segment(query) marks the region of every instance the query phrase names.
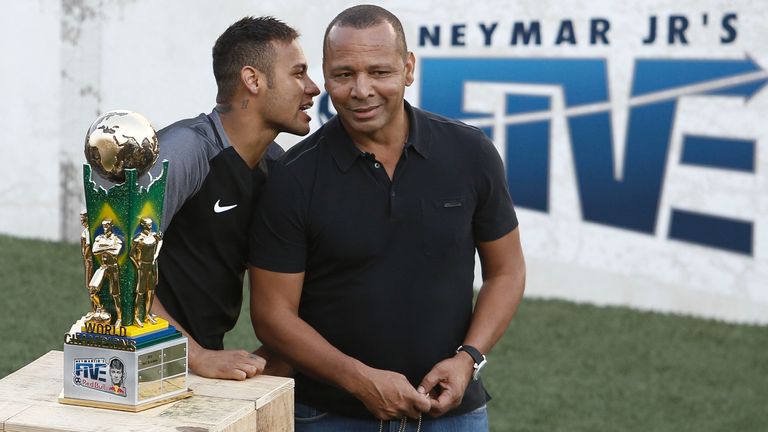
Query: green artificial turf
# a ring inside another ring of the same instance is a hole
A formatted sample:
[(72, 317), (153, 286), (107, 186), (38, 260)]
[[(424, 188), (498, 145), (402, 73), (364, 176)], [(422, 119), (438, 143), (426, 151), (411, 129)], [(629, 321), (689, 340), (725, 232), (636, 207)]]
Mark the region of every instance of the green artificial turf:
[(0, 351), (0, 378), (16, 370), (52, 349), (62, 350), (65, 334), (71, 326), (90, 306), (84, 279), (84, 271), (78, 245), (31, 240), (23, 240), (0, 235), (0, 292), (2, 296), (2, 308), (0, 312), (0, 334), (3, 339)]
[[(482, 378), (493, 398), (488, 407), (492, 432), (523, 431), (562, 432), (595, 431), (667, 431), (672, 432), (767, 431), (768, 424), (768, 327), (734, 325), (687, 317), (640, 312), (622, 308), (603, 308), (551, 300), (525, 299), (513, 324), (491, 354)], [(75, 320), (89, 307), (77, 245), (17, 239), (0, 235), (0, 292), (3, 296), (0, 329), (4, 338), (0, 352), (0, 377), (7, 375), (51, 349), (62, 349), (63, 335)], [(228, 348), (254, 349), (258, 344), (250, 327), (247, 292), (237, 327), (224, 340)]]
[(559, 301), (537, 301), (525, 300), (508, 332), (490, 356), (492, 363), (485, 375), (487, 386), (494, 397), (488, 408), (493, 431), (671, 431), (768, 431), (768, 328), (732, 325), (687, 317), (638, 312), (622, 308), (602, 308)]

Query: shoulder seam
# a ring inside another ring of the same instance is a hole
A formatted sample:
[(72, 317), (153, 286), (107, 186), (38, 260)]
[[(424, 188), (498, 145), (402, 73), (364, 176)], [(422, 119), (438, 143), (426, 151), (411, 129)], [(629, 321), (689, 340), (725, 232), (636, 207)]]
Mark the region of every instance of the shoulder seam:
[(290, 165), (296, 161), (305, 154), (310, 151), (316, 149), (319, 144), (323, 138), (320, 138), (317, 143), (316, 143), (312, 146), (302, 151), (297, 155), (293, 158), (289, 160), (286, 160), (284, 164), (285, 166), (289, 166)]
[(426, 116), (430, 120), (435, 121), (441, 123), (454, 125), (462, 127), (474, 131), (480, 131), (478, 127), (471, 125), (465, 123), (461, 121), (452, 119), (448, 119), (432, 115)]

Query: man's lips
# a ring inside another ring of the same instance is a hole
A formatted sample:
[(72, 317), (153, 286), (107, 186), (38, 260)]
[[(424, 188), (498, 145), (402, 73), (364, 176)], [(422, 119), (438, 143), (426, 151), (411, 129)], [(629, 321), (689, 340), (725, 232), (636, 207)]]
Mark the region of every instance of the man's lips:
[(307, 112), (313, 105), (313, 101), (310, 100), (309, 102), (305, 103), (300, 106), (300, 112), (306, 116), (306, 120), (307, 122), (311, 121), (311, 117)]
[(376, 105), (372, 106), (359, 107), (351, 108), (350, 110), (356, 118), (361, 119), (365, 119), (373, 117), (377, 111), (380, 105)]

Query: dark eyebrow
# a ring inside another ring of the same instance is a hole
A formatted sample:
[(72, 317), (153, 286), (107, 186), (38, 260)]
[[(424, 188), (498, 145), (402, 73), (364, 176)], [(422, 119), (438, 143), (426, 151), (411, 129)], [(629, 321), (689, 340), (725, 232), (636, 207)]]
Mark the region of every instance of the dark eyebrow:
[(347, 65), (340, 65), (338, 66), (332, 67), (330, 70), (334, 72), (341, 71), (350, 71), (354, 69), (351, 66)]

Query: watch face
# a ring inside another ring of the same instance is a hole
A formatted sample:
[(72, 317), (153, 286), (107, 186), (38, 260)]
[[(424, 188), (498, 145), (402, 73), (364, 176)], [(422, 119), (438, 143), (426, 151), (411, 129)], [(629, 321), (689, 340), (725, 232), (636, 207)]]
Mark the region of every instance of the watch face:
[(473, 378), (475, 381), (479, 379), (481, 369), (486, 365), (487, 361), (483, 355), (483, 359), (479, 364), (475, 362), (474, 367)]

